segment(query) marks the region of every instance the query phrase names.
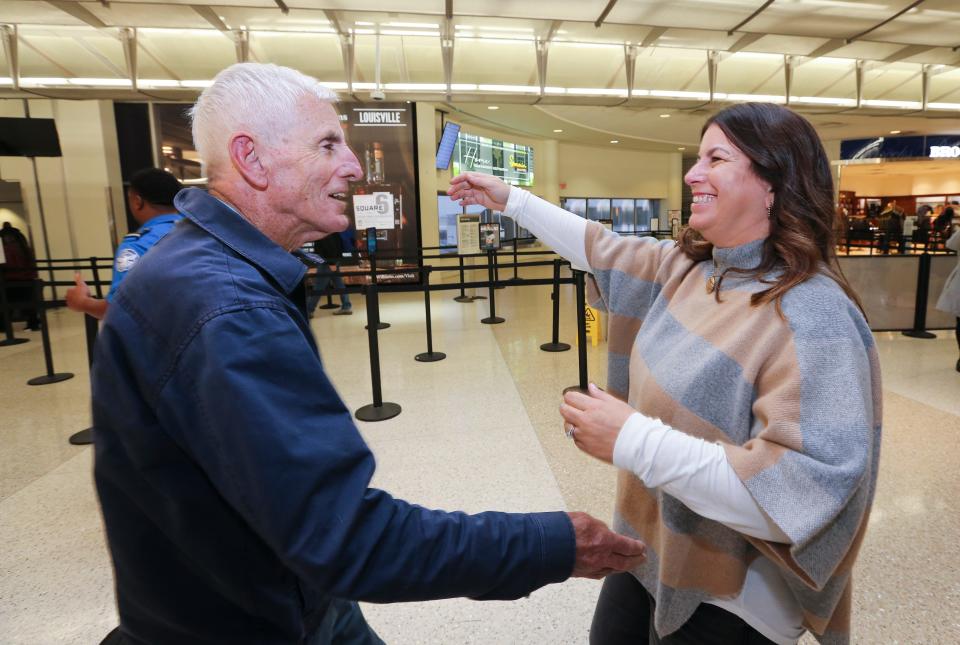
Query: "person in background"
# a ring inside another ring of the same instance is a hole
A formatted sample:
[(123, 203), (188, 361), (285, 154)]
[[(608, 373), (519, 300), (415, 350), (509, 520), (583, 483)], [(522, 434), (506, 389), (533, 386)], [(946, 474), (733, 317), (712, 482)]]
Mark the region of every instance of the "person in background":
[[(318, 303), (327, 287), (332, 282), (334, 288), (342, 291), (346, 288), (339, 269), (344, 252), (348, 248), (342, 233), (337, 232), (329, 235), (313, 243), (314, 253), (324, 261), (316, 264), (316, 272), (314, 276), (310, 292), (307, 298), (307, 308), (308, 316), (312, 318)], [(340, 295), (341, 307), (332, 314), (334, 315), (352, 315), (352, 307), (349, 294), (344, 292)]]
[(662, 644), (794, 645), (808, 629), (824, 642), (849, 643), (852, 571), (865, 531), (876, 487), (881, 427), (881, 388), (877, 348), (856, 296), (841, 273), (835, 258), (833, 184), (829, 161), (812, 124), (786, 107), (746, 102), (719, 111), (703, 127), (697, 163), (684, 176), (693, 193), (692, 214), (679, 242), (622, 237), (491, 176), (470, 171), (453, 179), (449, 195), (465, 205), (478, 204), (503, 212), (577, 266), (589, 268), (598, 304), (610, 312), (607, 393), (590, 384), (589, 393), (568, 392), (560, 411), (576, 447), (621, 469), (614, 528), (648, 542), (649, 560), (629, 573), (608, 577), (598, 599), (590, 639), (594, 645)]
[(375, 460), (323, 366), (305, 311), (304, 264), (292, 252), (313, 241), (346, 229), (349, 185), (363, 178), (359, 163), (346, 141), (334, 104), (336, 95), (313, 78), (277, 65), (239, 63), (220, 71), (191, 109), (193, 141), (209, 178), (209, 192), (187, 188), (174, 202), (186, 218), (131, 273), (111, 304), (96, 345), (92, 371), (95, 478), (115, 574), (121, 642), (142, 644), (306, 645), (383, 643), (365, 621), (356, 601), (382, 602), (417, 601), (463, 596), (479, 600), (518, 599), (543, 586), (577, 576), (598, 578), (637, 566), (645, 556), (641, 541), (612, 533), (601, 521), (582, 513), (462, 513), (425, 509), (370, 486)]
[(126, 192), (127, 204), (133, 217), (140, 225), (137, 231), (124, 237), (115, 254), (111, 287), (105, 299), (100, 299), (92, 296), (89, 288), (78, 271), (75, 275), (75, 285), (67, 290), (65, 298), (68, 309), (88, 314), (98, 319), (103, 319), (122, 282), (143, 256), (168, 234), (183, 217), (174, 206), (174, 198), (182, 188), (178, 179), (170, 173), (156, 168), (146, 168), (135, 173), (131, 178)]
[[(959, 351), (960, 349), (960, 255), (958, 255), (958, 264), (953, 269), (945, 282), (936, 305), (937, 309), (956, 316), (956, 328), (955, 333)], [(960, 227), (957, 227), (951, 236), (945, 241), (945, 247), (960, 254)], [(956, 364), (956, 371), (960, 372), (960, 357)]]
[(14, 315), (25, 321), (27, 330), (36, 331), (40, 329), (40, 320), (34, 301), (35, 296), (33, 283), (38, 277), (35, 257), (25, 235), (9, 222), (5, 221), (0, 228), (0, 243), (2, 247), (4, 259), (0, 270), (3, 274), (8, 305)]
[(886, 209), (881, 213), (879, 222), (882, 235), (881, 240), (881, 250), (884, 255), (889, 254), (891, 247), (896, 245), (902, 254), (903, 221), (904, 211), (898, 206), (896, 201), (893, 200), (887, 204)]

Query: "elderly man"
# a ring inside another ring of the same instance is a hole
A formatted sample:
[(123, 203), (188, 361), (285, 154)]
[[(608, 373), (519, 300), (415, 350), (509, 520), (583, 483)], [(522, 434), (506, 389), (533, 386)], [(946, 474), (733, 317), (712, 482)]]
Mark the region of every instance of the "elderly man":
[(513, 599), (570, 576), (599, 577), (636, 566), (643, 558), (643, 544), (611, 532), (599, 521), (583, 513), (465, 514), (426, 510), (369, 487), (375, 461), (322, 367), (304, 309), (303, 264), (289, 252), (307, 242), (344, 229), (347, 188), (363, 174), (344, 138), (330, 91), (295, 70), (268, 65), (239, 64), (222, 71), (193, 107), (193, 137), (209, 175), (209, 191), (182, 190), (175, 203), (185, 219), (164, 244), (143, 258), (113, 302), (98, 342), (92, 377), (96, 456), (95, 474), (113, 559), (123, 639), (131, 643), (380, 643), (353, 601), (394, 602), (465, 596), (477, 599)]

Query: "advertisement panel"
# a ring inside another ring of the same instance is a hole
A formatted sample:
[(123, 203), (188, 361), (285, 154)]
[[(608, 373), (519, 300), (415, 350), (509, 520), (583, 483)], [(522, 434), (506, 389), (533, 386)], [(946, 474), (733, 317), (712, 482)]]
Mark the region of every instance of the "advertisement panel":
[(475, 171), (490, 174), (502, 179), (508, 184), (520, 186), (532, 186), (534, 182), (533, 161), (533, 149), (528, 146), (461, 132), (454, 148), (452, 170), (454, 176), (465, 171)]
[[(349, 214), (355, 231), (357, 249), (367, 249), (367, 229), (376, 229), (377, 267), (394, 269), (418, 266), (419, 228), (416, 185), (415, 142), (413, 103), (371, 103), (342, 102), (337, 105), (348, 143), (358, 157), (365, 176), (361, 181), (351, 184)], [(413, 271), (400, 277), (383, 276), (382, 282), (405, 281), (417, 281), (418, 274)]]

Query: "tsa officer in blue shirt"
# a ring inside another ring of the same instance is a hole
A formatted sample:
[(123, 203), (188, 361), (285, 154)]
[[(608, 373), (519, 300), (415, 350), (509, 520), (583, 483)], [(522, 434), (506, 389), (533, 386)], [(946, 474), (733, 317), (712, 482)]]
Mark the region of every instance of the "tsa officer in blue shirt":
[(105, 299), (94, 298), (79, 273), (75, 274), (75, 285), (66, 292), (66, 303), (71, 310), (89, 314), (103, 320), (109, 305), (123, 280), (149, 250), (171, 231), (177, 222), (183, 218), (173, 204), (174, 197), (183, 188), (177, 178), (169, 172), (155, 168), (147, 168), (139, 171), (131, 178), (127, 192), (128, 206), (135, 219), (142, 225), (137, 231), (126, 236), (119, 246), (115, 257), (111, 287)]

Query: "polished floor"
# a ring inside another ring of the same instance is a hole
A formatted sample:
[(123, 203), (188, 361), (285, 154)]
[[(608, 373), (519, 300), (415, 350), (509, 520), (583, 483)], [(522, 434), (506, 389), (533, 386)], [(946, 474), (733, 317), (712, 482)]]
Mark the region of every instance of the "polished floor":
[[(385, 422), (359, 424), (378, 461), (375, 484), (416, 503), (452, 510), (585, 510), (609, 521), (613, 506), (614, 470), (579, 453), (563, 436), (557, 410), (561, 389), (578, 381), (576, 350), (551, 354), (538, 350), (551, 334), (549, 288), (525, 286), (497, 291), (497, 311), (507, 322), (489, 327), (478, 321), (487, 314), (488, 301), (454, 303), (452, 290), (433, 293), (434, 348), (447, 354), (445, 361), (420, 364), (413, 355), (426, 350), (421, 294), (385, 294), (380, 317), (393, 325), (380, 333), (383, 398), (403, 405), (401, 416)], [(62, 309), (49, 316), (55, 370), (76, 373), (72, 380), (31, 388), (26, 379), (45, 373), (39, 333), (17, 332), (32, 342), (0, 349), (0, 642), (5, 645), (94, 644), (117, 622), (110, 565), (91, 475), (92, 449), (70, 445), (66, 438), (89, 424), (88, 377), (80, 316)], [(942, 331), (935, 340), (917, 340), (890, 333), (878, 334), (884, 381), (885, 423), (879, 486), (869, 531), (856, 571), (853, 636), (856, 643), (960, 643), (960, 374), (953, 370), (958, 354), (952, 335)], [(414, 644), (586, 643), (598, 583), (576, 580), (540, 590), (514, 603), (456, 600), (363, 607), (368, 618), (387, 643)], [(354, 316), (335, 317), (321, 310), (313, 322), (325, 363), (344, 399), (354, 409), (372, 401), (363, 300), (357, 297)], [(574, 312), (570, 287), (563, 288), (561, 340), (574, 343)], [(588, 350), (590, 378), (604, 383), (604, 343)]]

